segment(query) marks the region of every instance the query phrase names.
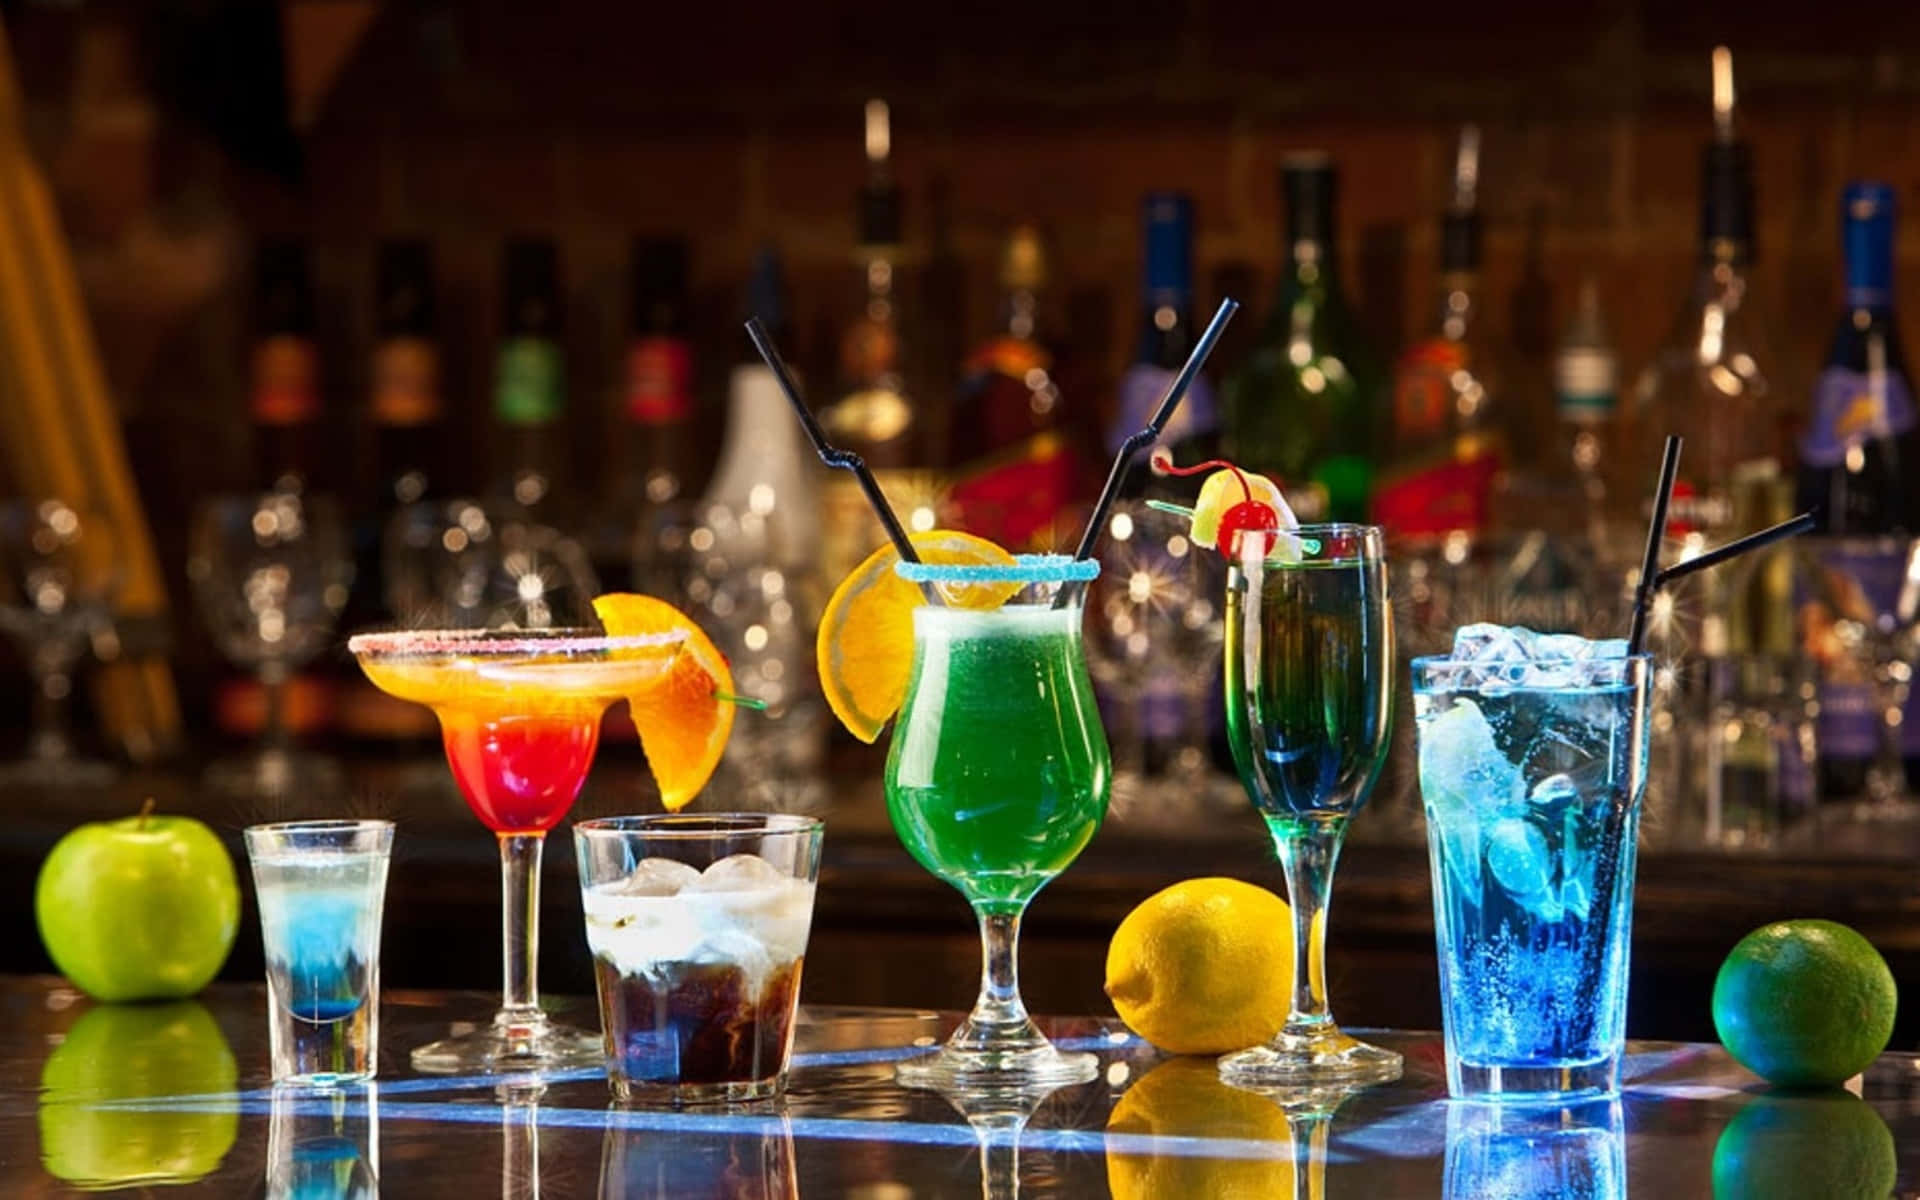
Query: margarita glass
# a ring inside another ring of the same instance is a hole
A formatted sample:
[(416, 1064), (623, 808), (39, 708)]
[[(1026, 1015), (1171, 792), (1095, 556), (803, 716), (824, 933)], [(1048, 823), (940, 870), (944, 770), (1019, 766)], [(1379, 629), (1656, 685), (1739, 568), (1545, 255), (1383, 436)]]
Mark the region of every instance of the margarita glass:
[(904, 845), (919, 863), (967, 896), (980, 922), (984, 961), (981, 989), (973, 1011), (939, 1052), (900, 1063), (896, 1073), (903, 1084), (963, 1092), (1079, 1083), (1095, 1077), (1098, 1065), (1091, 1054), (1062, 1054), (1039, 1032), (1020, 999), (1017, 976), (1017, 942), (1021, 915), (1035, 894), (1077, 858), (1104, 816), (1110, 792), (1110, 755), (1083, 655), (1082, 586), (1098, 574), (1098, 563), (1047, 556), (1023, 558), (1010, 565), (898, 564), (899, 577), (916, 584), (1000, 587), (1015, 591), (1011, 602), (994, 609), (924, 606), (913, 610), (914, 649), (910, 680), (892, 737), (884, 781), (891, 820)]
[(601, 1066), (604, 1056), (599, 1035), (553, 1023), (539, 1006), (537, 913), (544, 834), (564, 817), (575, 801), (594, 758), (604, 712), (615, 700), (644, 695), (667, 679), (686, 638), (680, 631), (612, 638), (589, 630), (525, 631), (453, 630), (362, 634), (348, 642), (372, 683), (395, 697), (430, 706), (438, 716), (449, 766), (470, 808), (499, 838), (502, 865), (503, 1001), (491, 1027), (414, 1049), (411, 1064), (423, 1073), (504, 1072)]

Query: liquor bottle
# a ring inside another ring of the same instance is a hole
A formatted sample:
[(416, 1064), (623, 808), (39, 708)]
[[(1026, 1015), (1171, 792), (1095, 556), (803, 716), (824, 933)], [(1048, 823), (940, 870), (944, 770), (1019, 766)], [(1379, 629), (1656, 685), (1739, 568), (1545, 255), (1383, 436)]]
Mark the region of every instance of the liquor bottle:
[[(772, 372), (749, 350), (729, 373), (727, 425), (717, 467), (699, 505), (703, 538), (687, 587), (687, 597), (731, 663), (736, 691), (767, 703), (767, 709), (752, 722), (737, 723), (722, 763), (722, 786), (754, 807), (785, 811), (814, 811), (824, 799), (823, 759), (828, 715), (816, 679), (814, 636), (822, 580), (818, 573), (821, 467)], [(747, 312), (759, 318), (778, 344), (786, 342), (788, 308), (779, 260), (770, 250), (757, 254), (747, 288)]]
[(1039, 334), (1040, 292), (1047, 278), (1044, 250), (1038, 230), (1025, 224), (1012, 231), (1001, 264), (1002, 299), (999, 330), (967, 357), (948, 431), (948, 455), (955, 466), (948, 498), (960, 527), (1013, 550), (1048, 548), (1053, 521), (1070, 499), (1074, 480), (1074, 459), (1058, 427), (1062, 416), (1060, 391), (1053, 374), (1054, 358)]
[[(1899, 677), (1886, 634), (1895, 627), (1911, 537), (1920, 531), (1920, 492), (1911, 475), (1920, 465), (1920, 427), (1892, 303), (1895, 191), (1883, 182), (1855, 182), (1846, 187), (1840, 205), (1845, 268), (1845, 302), (1815, 387), (1809, 419), (1800, 446), (1799, 502), (1817, 513), (1824, 540), (1816, 551), (1819, 569), (1800, 606), (1800, 627), (1823, 676), (1816, 739), (1822, 800), (1855, 799), (1869, 786), (1869, 769), (1880, 753), (1882, 684)], [(1899, 736), (1910, 776), (1920, 777), (1920, 712), (1909, 702)]]
[[(1765, 508), (1735, 494), (1789, 488), (1781, 467), (1780, 425), (1761, 360), (1766, 349), (1755, 334), (1748, 296), (1755, 230), (1751, 146), (1735, 137), (1731, 59), (1723, 47), (1714, 52), (1715, 135), (1704, 150), (1699, 267), (1672, 331), (1634, 383), (1630, 419), (1635, 444), (1633, 476), (1655, 480), (1666, 436), (1678, 433), (1685, 441), (1680, 470), (1669, 511), (1669, 535), (1682, 539), (1681, 556), (1689, 556), (1743, 531), (1733, 528), (1734, 508)], [(1680, 633), (1692, 655), (1716, 656), (1725, 652), (1725, 597), (1717, 592), (1724, 574), (1706, 573), (1701, 605), (1689, 605), (1700, 617)], [(1651, 485), (1637, 498), (1643, 515), (1651, 501)]]
[[(916, 457), (916, 412), (904, 371), (909, 358), (902, 343), (898, 298), (903, 293), (897, 268), (901, 252), (901, 193), (890, 172), (891, 135), (889, 109), (884, 101), (874, 100), (866, 105), (865, 145), (869, 177), (857, 196), (858, 246), (863, 301), (857, 314), (844, 331), (839, 344), (839, 385), (834, 402), (821, 414), (822, 425), (837, 445), (864, 458), (900, 519), (916, 529), (933, 527), (932, 490), (910, 470)], [(835, 472), (823, 484), (822, 564), (829, 578), (841, 578), (886, 539), (856, 481), (847, 472)]]
[(314, 335), (315, 311), (306, 243), (291, 238), (264, 241), (257, 249), (255, 267), (255, 328), (249, 368), (249, 409), (253, 425), (257, 484), (265, 489), (301, 489), (314, 485), (316, 472), (325, 459), (320, 422), (322, 408), (318, 374), (318, 356)]
[(1324, 152), (1291, 154), (1282, 165), (1281, 187), (1286, 200), (1288, 257), (1275, 303), (1249, 361), (1227, 381), (1225, 438), (1231, 457), (1243, 466), (1278, 477), (1300, 519), (1362, 520), (1365, 516), (1372, 485), (1372, 449), (1384, 375), (1350, 311), (1340, 284), (1335, 223), (1337, 174)]
[[(807, 566), (816, 555), (820, 533), (820, 485), (823, 471), (770, 368), (749, 351), (732, 368), (729, 376), (727, 425), (716, 468), (702, 498), (702, 509), (718, 505), (735, 514), (753, 514), (764, 522), (765, 558), (787, 570)], [(788, 302), (781, 261), (771, 249), (757, 253), (747, 287), (747, 315), (757, 316), (779, 345), (788, 337)]]
[(1576, 503), (1567, 532), (1583, 532), (1591, 541), (1597, 560), (1617, 562), (1626, 547), (1622, 544), (1623, 526), (1613, 519), (1632, 492), (1619, 478), (1622, 453), (1618, 405), (1618, 357), (1605, 325), (1596, 283), (1589, 278), (1581, 283), (1575, 310), (1554, 351), (1552, 378), (1558, 429), (1555, 451), (1545, 464), (1549, 473), (1567, 472), (1570, 496)]
[[(1668, 538), (1679, 543), (1667, 556), (1687, 558), (1741, 533), (1740, 514), (1769, 511), (1793, 486), (1782, 468), (1781, 427), (1763, 361), (1767, 344), (1757, 333), (1749, 293), (1755, 229), (1751, 146), (1736, 136), (1732, 58), (1723, 46), (1712, 55), (1714, 132), (1703, 152), (1698, 272), (1670, 333), (1634, 382), (1627, 417), (1632, 445), (1628, 477), (1642, 482), (1632, 492), (1635, 522), (1644, 530), (1666, 438), (1680, 434), (1685, 446), (1668, 513)], [(1714, 721), (1729, 676), (1740, 673), (1729, 628), (1738, 585), (1765, 586), (1773, 577), (1717, 570), (1693, 576), (1655, 608), (1647, 643), (1664, 664), (1655, 686), (1656, 734), (1649, 768), (1651, 825), (1681, 829), (1697, 816), (1690, 807), (1708, 792)], [(1760, 596), (1742, 601), (1757, 611), (1789, 609), (1792, 595)]]
[[(353, 629), (413, 620), (416, 614), (395, 610), (385, 560), (391, 545), (401, 536), (410, 508), (447, 496), (447, 432), (444, 422), (432, 255), (425, 240), (384, 241), (378, 249), (375, 266), (374, 345), (368, 369), (366, 409), (371, 438), (369, 462), (373, 481), (353, 517), (355, 581), (341, 625)], [(435, 723), (416, 705), (398, 702), (365, 679), (348, 675), (339, 690), (335, 714), (341, 734), (376, 746), (431, 735)]]
[(689, 530), (696, 468), (694, 379), (688, 298), (688, 249), (684, 238), (642, 238), (631, 248), (632, 332), (625, 363), (622, 435), (618, 458), (624, 464), (612, 489), (612, 504), (596, 523), (595, 556), (603, 579), (632, 578), (636, 588), (672, 599), (682, 588), (680, 548)]
[(561, 344), (562, 316), (556, 248), (550, 240), (519, 237), (506, 243), (503, 259), (502, 291), (504, 307), (494, 378), (495, 457), (497, 465), (493, 490), (496, 496), (550, 522), (564, 516), (564, 496), (555, 495), (568, 489), (564, 418), (565, 398), (564, 350)]
[[(1115, 415), (1103, 439), (1110, 454), (1117, 453), (1125, 439), (1146, 427), (1191, 351), (1197, 334), (1193, 315), (1192, 246), (1194, 217), (1191, 197), (1180, 192), (1151, 192), (1143, 199), (1144, 275), (1140, 321), (1132, 359), (1121, 378)], [(1187, 464), (1217, 457), (1220, 432), (1218, 405), (1209, 381), (1204, 374), (1194, 379), (1184, 400), (1171, 417), (1152, 453), (1168, 452), (1177, 463)], [(1137, 495), (1146, 490), (1150, 476), (1150, 454), (1137, 455), (1123, 488), (1126, 495)], [(1154, 488), (1190, 498), (1197, 494), (1199, 481), (1168, 478), (1154, 482)]]
[(443, 406), (439, 348), (436, 338), (434, 283), (431, 250), (424, 240), (398, 240), (384, 243), (379, 249), (376, 270), (376, 343), (371, 361), (368, 411), (373, 431), (373, 460), (377, 483), (372, 506), (382, 519), (396, 509), (445, 491), (446, 432), (442, 424)]
[(1481, 228), (1477, 200), (1480, 132), (1470, 124), (1460, 133), (1451, 202), (1442, 220), (1440, 275), (1434, 325), (1427, 336), (1408, 347), (1398, 364), (1393, 384), (1391, 457), (1372, 497), (1372, 518), (1404, 552), (1418, 554), (1445, 545), (1444, 562), (1463, 564), (1482, 540), (1490, 523), (1490, 501), (1505, 449), (1494, 419), (1492, 361), (1481, 336), (1478, 287), (1481, 262)]

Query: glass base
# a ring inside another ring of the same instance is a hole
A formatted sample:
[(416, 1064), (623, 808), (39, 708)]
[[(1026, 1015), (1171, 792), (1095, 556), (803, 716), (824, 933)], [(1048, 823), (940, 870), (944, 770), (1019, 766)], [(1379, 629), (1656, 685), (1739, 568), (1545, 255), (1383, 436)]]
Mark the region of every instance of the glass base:
[(426, 1074), (511, 1074), (605, 1067), (606, 1057), (602, 1035), (549, 1021), (543, 1015), (535, 1021), (510, 1020), (500, 1013), (490, 1027), (416, 1047), (409, 1058), (414, 1069)]
[(1342, 1083), (1362, 1084), (1384, 1082), (1399, 1078), (1403, 1068), (1402, 1055), (1352, 1039), (1330, 1023), (1308, 1032), (1283, 1031), (1266, 1044), (1219, 1058), (1219, 1073), (1227, 1083), (1250, 1088), (1265, 1088)]
[(964, 1094), (997, 1093), (1055, 1088), (1092, 1081), (1100, 1073), (1097, 1057), (1090, 1053), (1062, 1053), (1035, 1030), (1022, 1037), (992, 1039), (973, 1036), (965, 1024), (944, 1047), (934, 1053), (900, 1062), (894, 1071), (901, 1086)]
[(718, 1083), (688, 1083), (678, 1084), (633, 1082), (614, 1078), (609, 1081), (616, 1102), (646, 1106), (678, 1107), (748, 1103), (776, 1098), (785, 1089), (786, 1079), (784, 1075), (771, 1079)]
[(1621, 1055), (1615, 1054), (1590, 1062), (1558, 1065), (1532, 1064), (1517, 1066), (1475, 1064), (1448, 1057), (1448, 1094), (1459, 1100), (1526, 1103), (1573, 1102), (1605, 1099), (1619, 1095)]

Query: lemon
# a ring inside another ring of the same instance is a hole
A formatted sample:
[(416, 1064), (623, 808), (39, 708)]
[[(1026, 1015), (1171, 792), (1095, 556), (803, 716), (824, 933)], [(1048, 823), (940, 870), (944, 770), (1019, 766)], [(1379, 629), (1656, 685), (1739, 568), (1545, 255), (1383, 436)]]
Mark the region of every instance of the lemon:
[[(895, 574), (899, 556), (891, 544), (882, 546), (845, 577), (836, 588), (822, 616), (815, 645), (818, 673), (828, 705), (852, 734), (871, 744), (903, 702), (911, 671), (913, 647), (912, 611), (925, 602), (921, 590)], [(1014, 557), (990, 541), (957, 531), (935, 530), (912, 535), (911, 542), (922, 561), (929, 563), (1012, 566)], [(941, 585), (941, 596), (949, 606), (976, 609), (996, 609), (1021, 587), (1018, 582)]]
[(1111, 1143), (1106, 1156), (1109, 1188), (1114, 1200), (1254, 1200), (1295, 1195), (1293, 1151), (1290, 1129), (1283, 1111), (1267, 1097), (1223, 1084), (1212, 1061), (1176, 1059), (1160, 1064), (1133, 1084), (1115, 1105), (1106, 1127), (1108, 1133), (1160, 1139), (1199, 1138), (1273, 1142), (1273, 1156), (1263, 1157), (1242, 1153), (1227, 1158), (1169, 1151), (1161, 1154), (1123, 1142)]
[(1183, 881), (1149, 897), (1124, 918), (1111, 940), (1105, 968), (1105, 990), (1124, 1024), (1159, 1049), (1178, 1054), (1220, 1054), (1260, 1044), (1278, 1032), (1288, 1015), (1292, 980), (1291, 912), (1286, 902), (1267, 890), (1237, 880), (1215, 877)]
[(1862, 1071), (1889, 1043), (1897, 1006), (1896, 982), (1883, 958), (1865, 938), (1847, 926), (1824, 920), (1795, 920), (1772, 923), (1747, 935), (1730, 953), (1717, 974), (1712, 1001), (1713, 1023), (1726, 1049), (1740, 1063), (1772, 1083), (1792, 1087), (1820, 1087), (1839, 1083)]

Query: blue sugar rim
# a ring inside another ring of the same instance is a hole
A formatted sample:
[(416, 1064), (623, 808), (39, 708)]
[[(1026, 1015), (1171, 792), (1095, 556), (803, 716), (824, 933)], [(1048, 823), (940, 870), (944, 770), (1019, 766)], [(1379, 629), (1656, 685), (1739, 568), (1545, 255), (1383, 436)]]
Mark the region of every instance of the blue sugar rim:
[(1018, 555), (1014, 565), (978, 564), (940, 564), (897, 562), (893, 568), (901, 578), (912, 583), (1047, 583), (1084, 582), (1094, 580), (1100, 573), (1099, 561), (1075, 559), (1066, 555)]

